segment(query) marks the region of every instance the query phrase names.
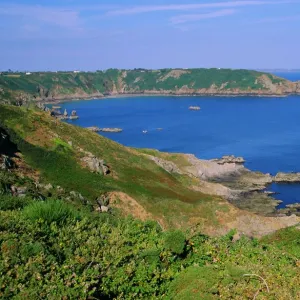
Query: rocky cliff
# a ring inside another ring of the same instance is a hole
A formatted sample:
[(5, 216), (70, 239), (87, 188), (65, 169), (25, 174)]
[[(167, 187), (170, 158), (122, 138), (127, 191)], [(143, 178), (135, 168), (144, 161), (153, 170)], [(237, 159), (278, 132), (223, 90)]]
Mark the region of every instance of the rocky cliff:
[(282, 96), (290, 94), (300, 94), (300, 82), (292, 82), (275, 76), (270, 74), (248, 70), (214, 69), (172, 69), (150, 70), (141, 69), (127, 70), (110, 69), (105, 71), (75, 73), (71, 72), (45, 73), (34, 73), (27, 75), (22, 73), (16, 74), (1, 74), (0, 79), (0, 99), (17, 99), (20, 101), (25, 101), (29, 99), (40, 100), (82, 99), (91, 98), (96, 98), (108, 95), (145, 94), (154, 95), (158, 94), (169, 95), (273, 95)]

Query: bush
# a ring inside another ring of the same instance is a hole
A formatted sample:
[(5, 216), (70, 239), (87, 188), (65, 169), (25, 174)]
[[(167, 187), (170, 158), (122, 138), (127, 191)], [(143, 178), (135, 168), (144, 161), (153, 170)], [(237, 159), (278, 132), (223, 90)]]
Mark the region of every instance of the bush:
[(74, 219), (81, 220), (81, 215), (74, 207), (59, 200), (48, 200), (44, 202), (35, 202), (28, 206), (24, 210), (24, 216), (30, 220), (35, 221), (41, 219), (47, 223), (50, 224), (54, 222), (58, 224), (64, 224), (69, 219)]
[(177, 230), (176, 231), (172, 231), (167, 233), (165, 236), (165, 248), (169, 250), (174, 253), (179, 255), (183, 253), (184, 251), (185, 246), (186, 242), (184, 234), (181, 231)]
[(15, 210), (24, 208), (27, 205), (31, 202), (32, 202), (32, 200), (27, 198), (22, 198), (16, 197), (9, 195), (0, 195), (0, 210), (4, 210), (2, 211), (9, 210)]

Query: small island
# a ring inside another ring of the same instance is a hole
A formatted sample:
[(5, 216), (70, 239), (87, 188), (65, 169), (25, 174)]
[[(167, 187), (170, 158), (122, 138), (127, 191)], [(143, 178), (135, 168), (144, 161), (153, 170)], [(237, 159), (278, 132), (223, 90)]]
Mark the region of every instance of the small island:
[(119, 128), (101, 128), (94, 126), (90, 127), (87, 127), (88, 130), (95, 132), (103, 132), (118, 133), (123, 131), (123, 129)]

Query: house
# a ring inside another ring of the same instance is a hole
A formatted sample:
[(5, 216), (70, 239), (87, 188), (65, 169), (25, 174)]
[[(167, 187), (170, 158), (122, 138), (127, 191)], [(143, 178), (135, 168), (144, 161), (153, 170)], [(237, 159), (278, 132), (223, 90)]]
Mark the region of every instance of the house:
[(79, 70), (75, 70), (72, 72), (76, 73), (80, 73), (80, 71)]
[(26, 72), (26, 75), (31, 75), (31, 72)]

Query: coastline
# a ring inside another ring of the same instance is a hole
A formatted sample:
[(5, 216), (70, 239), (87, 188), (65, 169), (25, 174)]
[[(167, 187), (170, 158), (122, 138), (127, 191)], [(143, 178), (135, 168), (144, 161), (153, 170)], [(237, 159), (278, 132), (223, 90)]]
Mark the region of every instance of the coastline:
[(155, 93), (124, 93), (120, 94), (108, 95), (91, 96), (85, 95), (87, 96), (79, 96), (69, 97), (58, 99), (54, 99), (50, 100), (48, 99), (36, 101), (46, 104), (58, 104), (67, 102), (80, 101), (98, 100), (107, 99), (113, 99), (139, 97), (209, 97), (213, 98), (218, 97), (236, 97), (234, 98), (243, 97), (248, 97), (271, 98), (286, 98), (293, 95), (300, 96), (300, 94), (286, 94), (282, 95), (278, 94), (255, 94), (251, 93), (231, 94), (216, 94), (212, 93), (208, 94), (203, 93), (199, 94), (177, 94)]

